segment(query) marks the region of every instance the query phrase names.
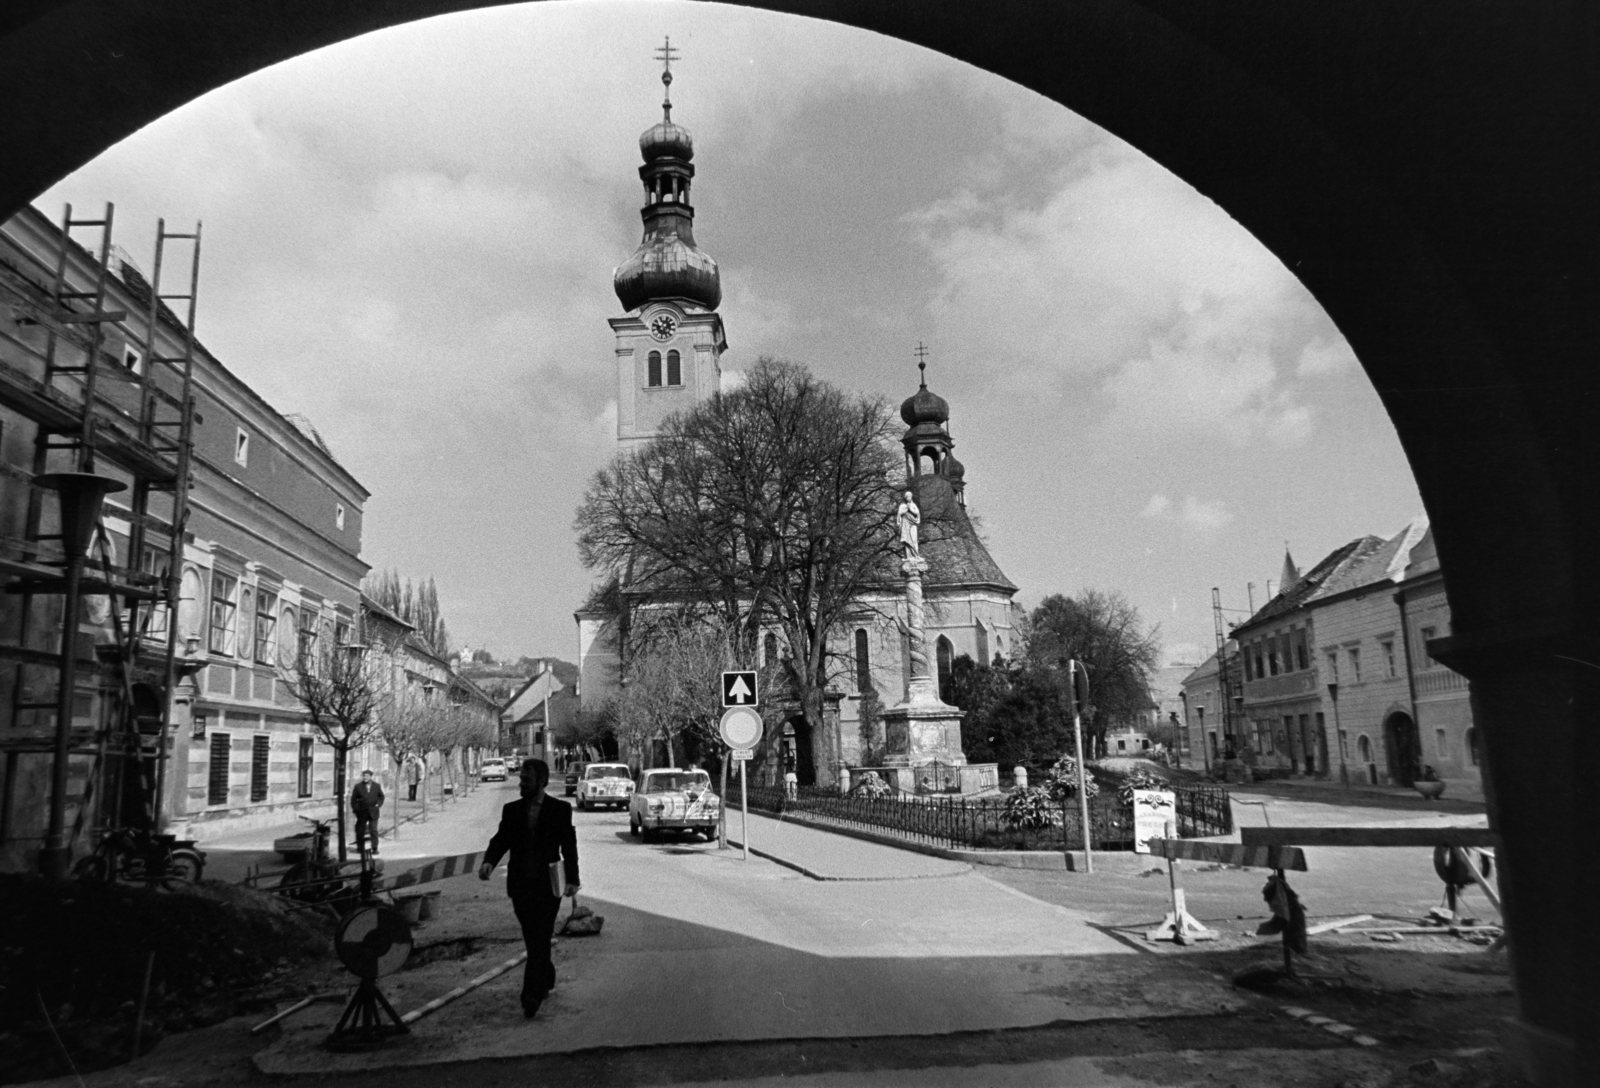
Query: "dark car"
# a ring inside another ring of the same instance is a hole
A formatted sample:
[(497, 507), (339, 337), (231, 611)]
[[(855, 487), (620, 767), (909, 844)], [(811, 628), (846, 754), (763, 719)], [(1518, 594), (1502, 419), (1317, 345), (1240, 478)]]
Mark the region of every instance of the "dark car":
[(569, 765), (564, 780), (564, 791), (566, 796), (575, 796), (578, 784), (587, 765), (584, 761)]

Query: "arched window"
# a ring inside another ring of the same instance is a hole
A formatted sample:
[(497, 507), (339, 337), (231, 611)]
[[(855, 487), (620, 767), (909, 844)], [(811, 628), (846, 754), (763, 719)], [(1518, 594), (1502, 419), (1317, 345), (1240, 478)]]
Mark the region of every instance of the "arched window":
[(648, 374), (647, 383), (649, 387), (659, 387), (662, 383), (661, 355), (659, 351), (650, 351), (648, 358)]
[(776, 635), (769, 631), (765, 636), (764, 641), (764, 663), (770, 666), (777, 662), (778, 652)]
[(936, 642), (936, 655), (938, 679), (940, 698), (949, 703), (952, 687), (953, 647), (947, 637), (941, 635)]
[(682, 380), (680, 354), (677, 350), (670, 350), (667, 355), (667, 373), (666, 384), (670, 386), (678, 386), (683, 384)]
[(872, 690), (869, 654), (869, 640), (867, 631), (863, 628), (858, 628), (854, 636), (856, 685), (859, 693), (864, 694)]
[(1468, 727), (1465, 738), (1470, 761), (1473, 766), (1480, 766), (1480, 756), (1478, 732), (1476, 727)]
[(1364, 734), (1359, 736), (1357, 746), (1359, 761), (1365, 763), (1372, 763), (1372, 748), (1371, 743), (1367, 735)]

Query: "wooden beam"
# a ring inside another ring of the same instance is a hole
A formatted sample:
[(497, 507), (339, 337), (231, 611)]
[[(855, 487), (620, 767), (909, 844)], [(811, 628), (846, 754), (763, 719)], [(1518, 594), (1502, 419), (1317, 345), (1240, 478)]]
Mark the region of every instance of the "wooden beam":
[(1307, 871), (1304, 853), (1298, 847), (1290, 845), (1275, 845), (1255, 846), (1247, 844), (1220, 843), (1178, 839), (1153, 839), (1147, 840), (1153, 855), (1176, 860), (1193, 860), (1247, 867)]
[(1499, 833), (1487, 828), (1457, 827), (1284, 827), (1276, 828), (1246, 827), (1241, 829), (1241, 841), (1246, 846), (1266, 847), (1293, 845), (1303, 847), (1329, 846), (1364, 847), (1433, 847), (1441, 845), (1460, 847), (1495, 847), (1499, 845)]

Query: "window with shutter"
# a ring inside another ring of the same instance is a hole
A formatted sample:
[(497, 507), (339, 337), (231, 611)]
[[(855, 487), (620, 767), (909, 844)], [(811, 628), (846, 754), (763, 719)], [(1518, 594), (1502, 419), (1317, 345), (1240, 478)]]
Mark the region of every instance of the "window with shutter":
[(224, 805), (228, 803), (231, 750), (231, 735), (224, 733), (212, 733), (210, 741), (208, 776), (208, 805)]
[(253, 737), (251, 767), (250, 801), (260, 802), (267, 800), (270, 750), (270, 740), (268, 736), (257, 735)]

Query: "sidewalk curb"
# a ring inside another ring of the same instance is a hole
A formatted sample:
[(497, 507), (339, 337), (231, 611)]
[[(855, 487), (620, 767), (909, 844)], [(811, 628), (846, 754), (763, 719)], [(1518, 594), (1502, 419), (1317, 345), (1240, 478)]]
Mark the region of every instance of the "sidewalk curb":
[[(832, 876), (821, 874), (798, 863), (755, 847), (750, 846), (750, 853), (818, 881), (829, 882), (886, 882), (929, 879), (945, 879), (965, 875), (972, 871), (970, 864), (967, 870), (941, 874), (925, 874), (901, 876), (868, 877), (844, 876)], [(727, 841), (730, 848), (743, 848), (742, 842), (729, 837)], [(792, 821), (797, 824), (809, 827), (813, 825)]]
[[(790, 822), (795, 825), (953, 861), (963, 862), (974, 867), (981, 866), (1034, 870), (1078, 872), (1078, 859), (1069, 857), (1060, 851), (998, 851), (966, 850), (935, 846), (846, 826), (816, 821), (793, 814), (774, 816), (768, 813), (759, 813), (770, 819)], [(1095, 851), (1096, 862), (1103, 858), (1138, 858), (1141, 862), (1145, 856), (1129, 851)]]

